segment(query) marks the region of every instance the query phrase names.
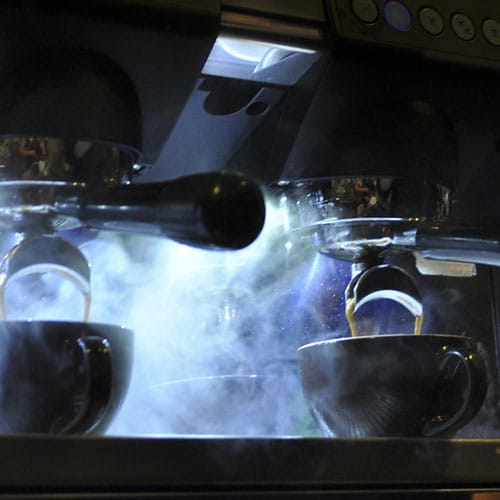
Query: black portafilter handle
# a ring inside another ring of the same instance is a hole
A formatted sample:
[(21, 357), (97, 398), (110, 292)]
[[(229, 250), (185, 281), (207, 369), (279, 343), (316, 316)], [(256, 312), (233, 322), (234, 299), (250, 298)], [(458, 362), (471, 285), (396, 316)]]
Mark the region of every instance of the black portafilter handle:
[(74, 216), (91, 228), (103, 230), (111, 230), (149, 234), (166, 237), (191, 246), (212, 249), (240, 249), (252, 243), (260, 233), (265, 220), (265, 204), (261, 189), (255, 182), (240, 174), (218, 172), (191, 175), (160, 183), (138, 184), (107, 188), (101, 187), (88, 189), (81, 195), (76, 203), (65, 201), (57, 204), (55, 211), (60, 214)]

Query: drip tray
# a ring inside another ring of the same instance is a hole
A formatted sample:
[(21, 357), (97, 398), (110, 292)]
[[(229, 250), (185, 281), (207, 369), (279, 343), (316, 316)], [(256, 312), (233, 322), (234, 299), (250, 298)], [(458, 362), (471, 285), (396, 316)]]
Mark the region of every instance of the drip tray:
[(353, 493), (363, 491), (429, 491), (439, 489), (467, 490), (500, 488), (500, 440), (389, 439), (383, 438), (358, 440), (314, 438), (213, 438), (174, 437), (138, 438), (67, 436), (56, 437), (32, 435), (0, 437), (0, 491), (82, 491), (169, 491), (182, 492), (205, 491), (296, 491), (302, 489)]

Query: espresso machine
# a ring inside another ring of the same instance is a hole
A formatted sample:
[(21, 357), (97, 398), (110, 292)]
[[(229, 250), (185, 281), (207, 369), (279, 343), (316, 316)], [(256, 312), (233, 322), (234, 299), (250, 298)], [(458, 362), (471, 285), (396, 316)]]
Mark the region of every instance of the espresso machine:
[[(0, 325), (31, 314), (30, 303), (43, 292), (42, 313), (50, 314), (49, 299), (67, 288), (52, 288), (45, 275), (58, 273), (84, 295), (83, 324), (124, 323), (134, 331), (132, 379), (119, 405), (104, 390), (118, 332), (107, 343), (84, 339), (71, 359), (100, 367), (87, 385), (97, 399), (113, 402), (113, 420), (104, 426), (58, 425), (48, 430), (1, 432), (0, 498), (104, 498), (239, 497), (428, 498), (495, 498), (500, 490), (500, 372), (499, 321), (500, 211), (496, 203), (499, 157), (500, 11), (493, 1), (482, 3), (408, 0), (250, 1), (107, 0), (99, 2), (1, 2), (0, 97), (0, 224), (3, 258), (0, 268)], [(355, 335), (411, 334), (420, 328), (423, 334), (446, 333), (477, 340), (488, 374), (480, 406), (467, 423), (451, 435), (359, 438), (324, 437), (307, 407), (299, 382), (297, 349), (312, 342)], [(73, 294), (62, 308), (74, 323)], [(16, 365), (8, 351), (0, 354), (2, 366)], [(73, 400), (72, 418), (81, 411), (81, 397)], [(24, 393), (9, 381), (9, 397)], [(107, 362), (87, 360), (92, 350)], [(347, 320), (356, 314), (356, 330)]]

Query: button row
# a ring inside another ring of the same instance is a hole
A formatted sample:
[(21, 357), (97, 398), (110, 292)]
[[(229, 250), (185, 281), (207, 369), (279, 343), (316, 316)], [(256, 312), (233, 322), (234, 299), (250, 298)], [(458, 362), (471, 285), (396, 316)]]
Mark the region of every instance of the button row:
[[(399, 0), (387, 0), (384, 5), (383, 13), (386, 21), (393, 29), (403, 32), (410, 30), (413, 22), (412, 14), (408, 6), (403, 2)], [(444, 20), (440, 13), (435, 9), (431, 7), (424, 7), (419, 10), (418, 19), (421, 27), (429, 34), (435, 36), (440, 35), (444, 30)], [(451, 27), (456, 36), (463, 41), (471, 41), (476, 35), (476, 29), (472, 20), (467, 16), (460, 12), (452, 14), (451, 21)], [(351, 0), (352, 11), (358, 19), (364, 23), (369, 24), (373, 23), (378, 19), (379, 15), (378, 7), (374, 0)], [(482, 24), (482, 32), (487, 41), (496, 46), (500, 46), (500, 22), (493, 19), (485, 19)]]
[(419, 20), (422, 27), (425, 31), (432, 35), (436, 36), (442, 33), (444, 29), (444, 22), (442, 17), (439, 12), (434, 9), (430, 7), (423, 7), (419, 12)]

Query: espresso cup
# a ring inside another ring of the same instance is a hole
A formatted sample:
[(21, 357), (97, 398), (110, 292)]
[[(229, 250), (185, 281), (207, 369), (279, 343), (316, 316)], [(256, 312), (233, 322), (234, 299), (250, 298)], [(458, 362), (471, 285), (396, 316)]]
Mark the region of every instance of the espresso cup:
[(417, 335), (396, 334), (392, 335), (357, 337), (326, 340), (302, 346), (298, 351), (301, 384), (310, 409), (321, 430), (326, 436), (355, 438), (368, 437), (426, 437), (451, 435), (472, 419), (482, 406), (487, 386), (487, 368), (478, 343), (470, 338), (452, 335), (425, 334)]
[(127, 391), (131, 373), (133, 336), (130, 330), (113, 325), (79, 322), (37, 321), (0, 321), (0, 433), (71, 433), (96, 434), (104, 432), (121, 405)]

